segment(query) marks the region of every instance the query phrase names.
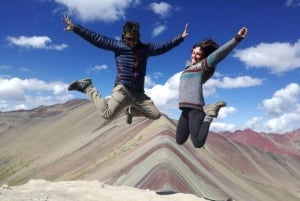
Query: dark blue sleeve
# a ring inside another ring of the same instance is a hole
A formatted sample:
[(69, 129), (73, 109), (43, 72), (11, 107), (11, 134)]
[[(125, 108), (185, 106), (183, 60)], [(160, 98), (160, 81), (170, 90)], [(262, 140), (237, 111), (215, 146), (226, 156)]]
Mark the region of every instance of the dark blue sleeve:
[(121, 41), (110, 38), (97, 33), (79, 25), (75, 25), (73, 32), (75, 33), (90, 43), (99, 48), (107, 50), (115, 51), (121, 48), (122, 48), (123, 43)]
[(182, 42), (183, 42), (183, 37), (182, 39), (181, 35), (179, 35), (174, 38), (164, 43), (150, 43), (146, 44), (148, 51), (149, 56), (154, 56), (159, 55), (165, 53), (170, 50), (177, 46)]

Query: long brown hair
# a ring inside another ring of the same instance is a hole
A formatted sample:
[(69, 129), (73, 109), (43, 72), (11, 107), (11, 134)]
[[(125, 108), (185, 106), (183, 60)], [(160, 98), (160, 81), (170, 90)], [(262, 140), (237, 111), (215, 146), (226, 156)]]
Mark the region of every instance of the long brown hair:
[[(193, 49), (197, 47), (200, 47), (203, 52), (203, 59), (209, 56), (209, 54), (210, 54), (219, 48), (219, 47), (218, 43), (214, 41), (215, 40), (208, 38), (210, 39), (207, 39), (195, 44), (193, 47)], [(204, 83), (212, 77), (215, 71), (215, 68), (209, 68), (209, 70), (205, 71), (203, 75), (203, 83)]]

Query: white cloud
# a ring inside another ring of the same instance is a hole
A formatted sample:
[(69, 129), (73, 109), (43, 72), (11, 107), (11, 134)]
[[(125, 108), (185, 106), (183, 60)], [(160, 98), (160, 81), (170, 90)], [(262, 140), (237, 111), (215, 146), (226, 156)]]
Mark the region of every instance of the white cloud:
[(10, 43), (12, 45), (26, 48), (41, 49), (49, 49), (58, 50), (62, 50), (68, 47), (66, 44), (56, 45), (47, 45), (53, 41), (47, 36), (29, 36), (31, 37), (26, 36), (22, 36), (16, 37), (8, 36), (7, 39)]
[(19, 70), (22, 72), (32, 72), (32, 69), (25, 67), (21, 67)]
[(14, 105), (16, 106), (12, 109), (15, 110), (23, 110), (30, 109), (24, 104), (20, 104), (18, 105)]
[(236, 130), (236, 128), (234, 124), (229, 124), (222, 122), (217, 122), (213, 121), (210, 126), (210, 131), (218, 132), (227, 131), (232, 131)]
[(87, 70), (87, 74), (90, 74), (91, 72), (98, 71), (107, 70), (108, 69), (108, 65), (104, 64), (100, 65), (97, 65), (93, 67), (92, 68)]
[(150, 9), (156, 14), (163, 18), (167, 17), (172, 9), (172, 6), (169, 4), (165, 2), (162, 2), (158, 3), (154, 2), (150, 4)]
[(154, 82), (150, 76), (145, 76), (145, 87), (148, 88), (149, 88), (155, 85), (156, 84), (155, 81)]
[(294, 130), (298, 128), (299, 128), (300, 117), (300, 113), (299, 112), (297, 113), (285, 113), (278, 117), (270, 119), (264, 124), (265, 130), (269, 132), (282, 133)]
[(220, 85), (217, 87), (229, 89), (232, 88), (243, 88), (248, 87), (257, 86), (262, 84), (262, 79), (254, 78), (247, 76), (240, 76), (235, 78), (225, 77), (221, 79), (221, 85)]
[(5, 70), (11, 68), (10, 66), (2, 65), (0, 65), (0, 69)]
[(59, 50), (63, 50), (69, 46), (66, 44), (61, 44), (59, 45), (51, 45), (46, 47), (46, 49)]
[(155, 27), (152, 33), (153, 38), (154, 37), (159, 35), (166, 30), (166, 26), (164, 25), (159, 25)]
[(120, 19), (125, 19), (126, 8), (127, 9), (132, 5), (138, 5), (140, 1), (138, 0), (108, 0), (104, 1), (94, 0), (55, 0), (55, 3), (56, 2), (63, 5), (67, 7), (68, 13), (69, 14), (78, 17), (80, 20), (85, 21), (101, 20), (107, 22), (112, 22), (116, 21)]
[[(146, 94), (151, 97), (151, 98), (160, 111), (166, 114), (171, 118), (178, 119), (181, 112), (178, 107), (178, 93), (179, 81), (181, 72), (177, 72), (163, 84), (156, 84), (150, 77), (146, 78), (146, 83), (149, 84), (145, 90)], [(218, 79), (210, 79), (204, 86), (204, 91), (205, 97), (210, 96), (216, 93), (217, 88), (223, 88), (227, 89), (236, 88), (250, 87), (260, 85), (263, 81), (257, 78), (252, 78), (248, 76), (243, 76), (234, 78), (230, 78), (226, 77), (222, 78), (222, 75), (217, 75)], [(210, 130), (215, 132), (224, 131), (233, 131), (236, 129), (236, 125), (230, 123), (220, 122), (222, 121), (232, 114), (237, 112), (236, 107), (228, 106), (221, 109), (218, 116), (218, 119), (214, 119), (211, 125)]]
[(207, 96), (209, 96), (216, 93), (216, 88), (230, 89), (233, 88), (241, 88), (257, 86), (262, 84), (263, 80), (258, 78), (254, 78), (247, 76), (242, 76), (234, 78), (228, 77), (221, 77), (221, 75), (219, 75), (218, 78), (212, 78), (205, 83), (203, 87), (204, 93)]
[(226, 107), (221, 108), (219, 112), (218, 119), (224, 119), (229, 115), (237, 112), (237, 109), (234, 107), (230, 106), (226, 106)]
[(295, 7), (300, 6), (300, 1), (298, 0), (286, 0), (285, 5), (287, 7)]
[(241, 50), (237, 50), (234, 54), (234, 57), (238, 58), (242, 61), (246, 63), (248, 68), (265, 68), (269, 69), (272, 73), (279, 74), (285, 72), (291, 71), (295, 69), (300, 68), (300, 40), (299, 40), (293, 44), (286, 42), (262, 43), (258, 44), (256, 47), (252, 47)]
[(293, 0), (286, 0), (285, 5), (288, 7), (292, 4)]
[(275, 92), (272, 98), (263, 100), (262, 102), (262, 106), (270, 116), (277, 116), (288, 112), (292, 112), (296, 110), (297, 104), (299, 104), (300, 102), (300, 88), (299, 84), (295, 83), (290, 83), (290, 84), (286, 86), (286, 87)]
[(226, 107), (221, 108), (218, 115), (218, 118), (213, 120), (210, 127), (210, 131), (218, 132), (227, 131), (232, 131), (236, 130), (236, 126), (235, 125), (230, 123), (230, 124), (221, 121), (231, 114), (238, 112), (236, 111), (238, 110), (234, 107), (230, 106), (226, 106)]
[[(146, 83), (147, 83), (145, 91), (147, 95), (151, 97), (157, 107), (164, 113), (168, 114), (172, 114), (171, 118), (179, 116), (180, 111), (178, 108), (178, 95), (179, 81), (181, 72), (177, 72), (163, 84), (156, 84), (150, 77), (146, 77)], [(210, 96), (216, 93), (217, 88), (221, 88), (224, 84), (225, 86), (223, 79), (219, 79), (211, 82), (207, 82), (204, 86), (204, 91), (205, 97)], [(239, 81), (235, 82), (235, 80), (241, 80), (239, 77), (235, 78), (231, 78), (235, 84), (234, 88), (243, 87), (248, 87), (255, 86), (261, 83), (259, 79), (247, 77), (248, 76), (243, 76), (242, 79), (246, 80), (249, 84), (245, 84)], [(226, 117), (228, 115), (237, 111), (235, 107), (225, 107), (220, 110), (219, 118), (221, 119)], [(222, 87), (229, 89), (233, 87)]]
[(18, 109), (24, 109), (37, 107), (41, 105), (48, 105), (55, 104), (59, 102), (64, 102), (71, 99), (75, 97), (66, 91), (67, 84), (60, 81), (44, 82), (46, 81), (35, 79), (21, 79), (17, 77), (12, 77), (14, 78), (7, 79), (0, 77), (0, 111), (6, 111)]
[(247, 121), (244, 127), (247, 129), (248, 128), (255, 130), (259, 129), (258, 128), (260, 129), (259, 125), (258, 127), (259, 123), (264, 119), (261, 117), (256, 116), (254, 117), (253, 117)]
[(32, 48), (45, 48), (47, 43), (51, 42), (51, 39), (49, 37), (45, 36), (36, 36), (28, 37), (24, 36), (14, 37), (8, 36), (7, 38), (11, 44), (18, 46)]
[(145, 89), (146, 94), (152, 98), (156, 105), (160, 110), (165, 111), (168, 109), (178, 109), (178, 93), (179, 79), (181, 72), (179, 72), (174, 75), (165, 82), (167, 83), (161, 84), (157, 84), (155, 85), (151, 88)]
[(263, 100), (262, 103), (262, 109), (264, 109), (267, 114), (259, 117), (254, 117), (246, 123), (246, 127), (253, 129), (257, 131), (265, 132), (284, 133), (299, 128), (300, 116), (300, 88), (299, 84), (294, 83), (290, 83), (286, 87), (275, 92), (272, 98)]

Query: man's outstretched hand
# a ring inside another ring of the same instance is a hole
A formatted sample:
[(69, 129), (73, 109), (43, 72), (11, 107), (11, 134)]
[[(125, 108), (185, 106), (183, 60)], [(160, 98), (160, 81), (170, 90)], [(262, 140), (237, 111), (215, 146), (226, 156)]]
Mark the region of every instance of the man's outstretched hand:
[(74, 25), (70, 19), (67, 15), (64, 15), (63, 20), (66, 25), (66, 29), (65, 27), (64, 31), (72, 31), (74, 27)]
[(187, 30), (188, 26), (188, 22), (185, 26), (185, 28), (181, 36), (184, 40), (188, 35), (189, 34)]

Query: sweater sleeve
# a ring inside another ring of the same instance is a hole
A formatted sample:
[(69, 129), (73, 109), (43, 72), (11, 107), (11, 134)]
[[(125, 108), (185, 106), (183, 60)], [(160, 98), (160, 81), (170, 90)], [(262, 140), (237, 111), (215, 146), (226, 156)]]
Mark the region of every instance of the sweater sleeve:
[(207, 61), (206, 62), (208, 66), (208, 67), (215, 66), (227, 56), (239, 43), (243, 38), (238, 35), (237, 35), (232, 39), (230, 40), (219, 48), (212, 53), (207, 57)]

